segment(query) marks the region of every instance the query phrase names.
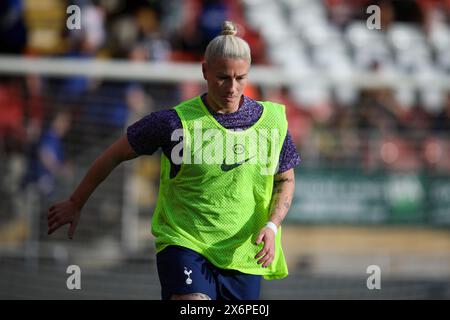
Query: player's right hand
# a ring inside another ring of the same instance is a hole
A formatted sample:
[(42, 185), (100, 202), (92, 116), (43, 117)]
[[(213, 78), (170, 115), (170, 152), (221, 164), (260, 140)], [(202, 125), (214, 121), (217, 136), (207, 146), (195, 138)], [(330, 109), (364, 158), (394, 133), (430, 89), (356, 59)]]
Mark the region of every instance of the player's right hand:
[(68, 231), (68, 238), (72, 239), (76, 229), (80, 216), (80, 211), (72, 200), (69, 199), (62, 202), (53, 205), (49, 208), (48, 213), (48, 235), (50, 235), (56, 230), (62, 226), (67, 224), (71, 224)]

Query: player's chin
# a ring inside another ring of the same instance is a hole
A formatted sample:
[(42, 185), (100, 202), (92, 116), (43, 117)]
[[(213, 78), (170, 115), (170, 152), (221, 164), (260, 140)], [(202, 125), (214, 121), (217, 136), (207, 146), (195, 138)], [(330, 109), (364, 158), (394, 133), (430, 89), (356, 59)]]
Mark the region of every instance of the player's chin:
[(226, 98), (223, 101), (223, 105), (228, 109), (232, 109), (239, 105), (239, 99), (233, 98), (234, 99)]

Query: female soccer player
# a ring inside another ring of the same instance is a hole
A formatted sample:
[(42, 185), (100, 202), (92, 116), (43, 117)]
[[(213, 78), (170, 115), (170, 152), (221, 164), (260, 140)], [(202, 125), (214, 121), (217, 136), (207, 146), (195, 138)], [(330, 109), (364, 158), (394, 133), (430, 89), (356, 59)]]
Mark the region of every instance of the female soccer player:
[(288, 132), (284, 106), (270, 102), (259, 102), (243, 95), (251, 63), (250, 49), (247, 43), (236, 35), (236, 29), (231, 22), (224, 21), (222, 34), (210, 42), (206, 50), (202, 70), (208, 89), (206, 93), (183, 102), (171, 109), (152, 113), (128, 127), (127, 133), (110, 146), (94, 162), (83, 179), (69, 199), (51, 206), (48, 213), (48, 235), (65, 224), (70, 224), (68, 236), (73, 237), (84, 205), (92, 193), (118, 164), (141, 155), (152, 155), (157, 149), (162, 148), (160, 186), (157, 204), (152, 221), (152, 230), (156, 243), (158, 275), (161, 283), (163, 299), (238, 299), (259, 300), (261, 278), (276, 279), (287, 277), (288, 271), (281, 245), (281, 224), (289, 209), (294, 193), (294, 168), (301, 160)]

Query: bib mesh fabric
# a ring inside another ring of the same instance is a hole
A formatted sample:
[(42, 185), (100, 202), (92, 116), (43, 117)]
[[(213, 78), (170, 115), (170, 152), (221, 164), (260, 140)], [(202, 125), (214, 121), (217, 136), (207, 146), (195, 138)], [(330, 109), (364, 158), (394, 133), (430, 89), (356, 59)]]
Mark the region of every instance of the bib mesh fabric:
[[(174, 178), (170, 178), (170, 160), (163, 154), (161, 158), (161, 173), (158, 199), (152, 222), (152, 232), (155, 237), (157, 253), (169, 245), (177, 245), (189, 248), (203, 255), (217, 268), (238, 270), (244, 273), (262, 275), (267, 279), (276, 279), (286, 277), (288, 272), (281, 244), (281, 227), (276, 237), (276, 254), (273, 262), (267, 269), (257, 264), (255, 257), (264, 244), (255, 245), (256, 238), (269, 219), (274, 176), (276, 172), (282, 146), (287, 130), (287, 124), (284, 106), (270, 102), (260, 102), (264, 109), (260, 119), (251, 127), (242, 131), (231, 131), (221, 126), (208, 111), (198, 96), (175, 107), (183, 125), (182, 160), (181, 169)], [(174, 148), (175, 153), (182, 148)]]

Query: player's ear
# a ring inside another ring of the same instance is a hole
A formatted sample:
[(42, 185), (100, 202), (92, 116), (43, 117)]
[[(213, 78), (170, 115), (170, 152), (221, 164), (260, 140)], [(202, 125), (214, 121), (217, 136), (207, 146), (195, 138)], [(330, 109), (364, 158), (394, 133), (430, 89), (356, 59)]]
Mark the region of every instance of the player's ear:
[(206, 62), (203, 62), (202, 65), (202, 71), (203, 77), (206, 81), (207, 79), (206, 73), (207, 69), (207, 65)]

